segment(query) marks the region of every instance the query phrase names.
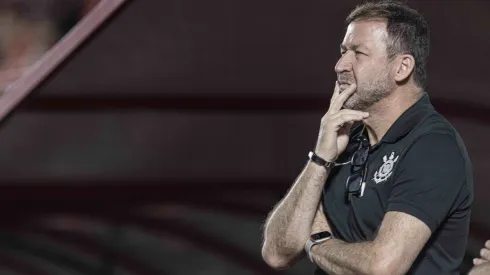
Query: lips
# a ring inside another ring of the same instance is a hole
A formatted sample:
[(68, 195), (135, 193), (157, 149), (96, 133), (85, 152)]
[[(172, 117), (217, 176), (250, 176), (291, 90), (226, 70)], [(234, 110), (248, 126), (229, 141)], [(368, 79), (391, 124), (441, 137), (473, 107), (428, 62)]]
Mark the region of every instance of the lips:
[(339, 83), (339, 86), (342, 90), (346, 88), (352, 84), (348, 83)]
[(344, 82), (339, 82), (339, 93), (341, 93), (352, 85), (352, 83)]
[(355, 82), (355, 78), (351, 75), (346, 73), (344, 74), (337, 75), (337, 80), (340, 86), (341, 85), (349, 85)]

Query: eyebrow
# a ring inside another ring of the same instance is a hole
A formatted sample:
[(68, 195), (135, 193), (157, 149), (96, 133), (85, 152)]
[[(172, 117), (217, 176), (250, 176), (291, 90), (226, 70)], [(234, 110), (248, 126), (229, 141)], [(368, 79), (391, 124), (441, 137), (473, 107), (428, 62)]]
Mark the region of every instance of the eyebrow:
[(363, 48), (367, 50), (367, 49), (364, 45), (360, 44), (353, 44), (349, 47), (343, 44), (340, 45), (340, 50), (345, 50), (350, 48), (350, 49), (355, 51), (360, 48)]

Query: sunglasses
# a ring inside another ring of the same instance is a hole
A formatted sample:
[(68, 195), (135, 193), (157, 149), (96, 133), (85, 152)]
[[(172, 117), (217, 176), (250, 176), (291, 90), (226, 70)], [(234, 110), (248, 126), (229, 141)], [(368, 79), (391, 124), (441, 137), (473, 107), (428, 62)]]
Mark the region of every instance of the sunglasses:
[(369, 153), (369, 141), (365, 136), (361, 135), (356, 138), (359, 144), (358, 148), (354, 153), (351, 160), (351, 174), (348, 178), (346, 184), (346, 194), (348, 202), (350, 202), (353, 196), (362, 196), (364, 190), (367, 171), (367, 161)]

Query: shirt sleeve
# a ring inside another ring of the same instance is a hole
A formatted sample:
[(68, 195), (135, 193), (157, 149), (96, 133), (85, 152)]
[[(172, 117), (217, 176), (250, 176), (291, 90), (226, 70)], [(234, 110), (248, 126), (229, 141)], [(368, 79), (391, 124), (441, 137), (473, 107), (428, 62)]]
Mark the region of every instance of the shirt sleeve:
[(454, 138), (450, 135), (438, 134), (429, 134), (419, 139), (407, 150), (406, 154), (398, 165), (388, 203), (387, 211), (393, 211), (404, 212), (417, 218), (423, 222), (434, 232), (446, 218), (461, 194), (459, 193), (465, 191), (466, 180), (466, 163), (459, 146)]

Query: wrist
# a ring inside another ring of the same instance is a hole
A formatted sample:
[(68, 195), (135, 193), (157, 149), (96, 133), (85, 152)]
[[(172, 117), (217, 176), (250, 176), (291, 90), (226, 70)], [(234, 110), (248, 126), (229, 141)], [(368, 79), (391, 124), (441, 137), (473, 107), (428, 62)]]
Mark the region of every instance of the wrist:
[(333, 237), (330, 232), (326, 231), (325, 231), (317, 233), (313, 234), (312, 234), (305, 244), (304, 249), (308, 257), (312, 263), (315, 263), (313, 256), (314, 252), (315, 254), (314, 249), (318, 246), (323, 244), (328, 241), (332, 239)]
[(317, 146), (314, 150), (313, 152), (320, 157), (325, 160), (331, 162), (335, 162), (337, 158), (337, 155), (335, 154), (330, 153), (326, 150), (322, 150), (321, 148)]
[(310, 161), (316, 164), (316, 165), (324, 167), (327, 171), (334, 167), (336, 162), (327, 160), (318, 155), (313, 151), (310, 151), (308, 155)]
[(337, 154), (336, 150), (332, 150), (332, 148), (336, 148), (337, 144), (331, 144), (332, 142), (322, 138), (323, 139), (318, 140), (315, 146), (314, 151), (317, 155), (328, 161), (334, 162), (337, 158)]

